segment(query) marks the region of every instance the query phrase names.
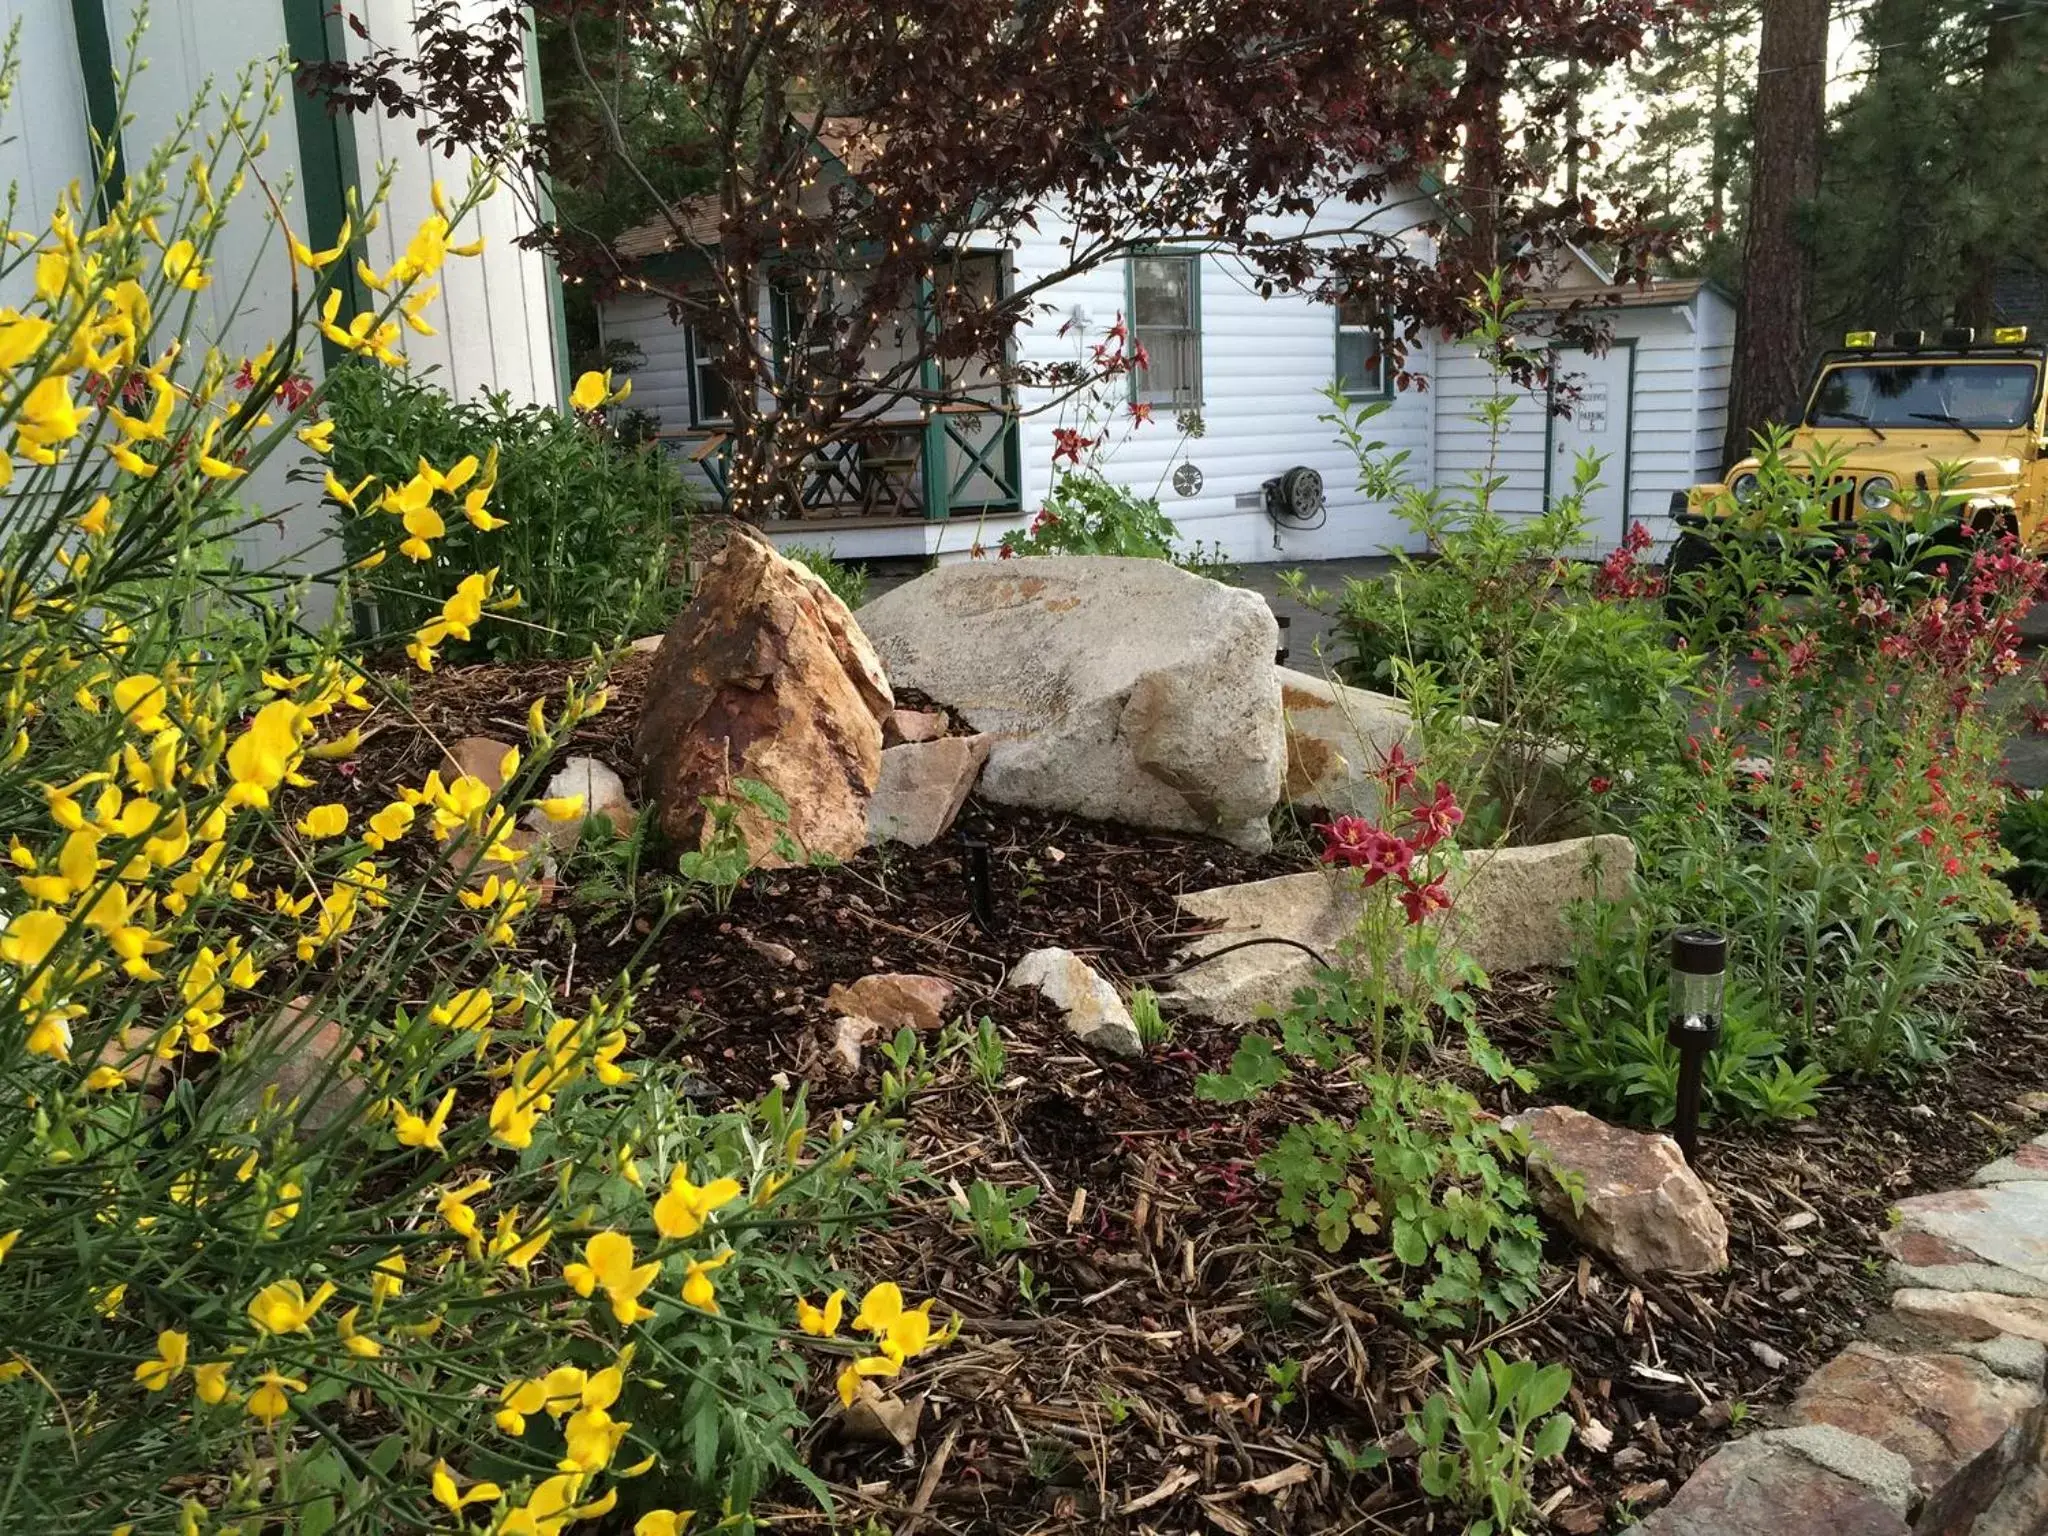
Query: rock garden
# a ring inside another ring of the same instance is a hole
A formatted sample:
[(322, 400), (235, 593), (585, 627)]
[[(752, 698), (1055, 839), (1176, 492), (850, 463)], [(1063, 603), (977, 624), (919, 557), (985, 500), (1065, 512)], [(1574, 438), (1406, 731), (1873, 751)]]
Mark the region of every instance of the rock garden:
[[(586, 373), (567, 412), (479, 413), (396, 371), (406, 295), (474, 248), (449, 241), (486, 189), (434, 193), (402, 255), (361, 275), (389, 303), (341, 318), (335, 251), (300, 250), (292, 337), (241, 364), (147, 339), (151, 320), (206, 280), (214, 184), (194, 171), (189, 238), (158, 251), (190, 145), (135, 169), (136, 200), (14, 237), (37, 276), (32, 312), (0, 312), (0, 396), (18, 493), (1, 505), (0, 882), (0, 1523), (34, 1533), (895, 1531), (1902, 1532), (2011, 1536), (2048, 1529), (2048, 1035), (2028, 866), (2003, 847), (2028, 812), (1999, 782), (2019, 617), (2043, 591), (2042, 563), (2004, 539), (1941, 543), (1934, 497), (1816, 559), (1813, 479), (1768, 457), (1748, 538), (1671, 584), (1635, 535), (1596, 566), (1571, 501), (1534, 520), (1392, 490), (1427, 553), (1333, 594), (1340, 647), (1281, 666), (1269, 606), (1161, 543), (1137, 557), (1066, 554), (1055, 517), (1027, 556), (950, 562), (854, 607), (845, 569), (790, 560), (750, 529), (672, 526), (673, 472), (608, 431), (624, 382)], [(308, 582), (222, 552), (267, 527), (234, 490), (290, 435), (342, 531), (319, 623)], [(347, 355), (317, 387), (300, 370), (316, 336)], [(1146, 510), (1094, 479), (1085, 500), (1108, 520)], [(1384, 477), (1355, 410), (1342, 437)]]

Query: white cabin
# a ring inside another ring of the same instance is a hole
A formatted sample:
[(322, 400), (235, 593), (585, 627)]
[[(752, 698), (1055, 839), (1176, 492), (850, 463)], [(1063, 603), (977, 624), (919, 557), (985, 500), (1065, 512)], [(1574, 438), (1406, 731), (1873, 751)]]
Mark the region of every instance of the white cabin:
[[(1540, 395), (1520, 389), (1501, 440), (1492, 446), (1472, 411), (1495, 384), (1478, 351), (1451, 338), (1425, 334), (1404, 359), (1415, 386), (1396, 389), (1377, 326), (1298, 292), (1260, 298), (1250, 268), (1230, 252), (1165, 240), (1155, 252), (1107, 262), (1048, 289), (1050, 314), (1018, 332), (1013, 355), (1025, 362), (1077, 361), (1121, 318), (1147, 346), (1155, 367), (1098, 391), (1092, 417), (1075, 401), (1057, 410), (1022, 390), (1010, 416), (972, 415), (970, 405), (906, 412), (886, 442), (869, 426), (839, 460), (806, 481), (804, 515), (769, 524), (771, 537), (826, 547), (845, 560), (890, 555), (962, 556), (1029, 522), (1053, 482), (1056, 428), (1110, 424), (1101, 471), (1141, 495), (1157, 496), (1186, 539), (1214, 546), (1232, 563), (1282, 562), (1377, 554), (1413, 538), (1391, 509), (1357, 490), (1357, 466), (1329, 423), (1326, 391), (1341, 375), (1350, 398), (1388, 400), (1366, 435), (1408, 455), (1402, 472), (1417, 486), (1462, 489), (1493, 453), (1502, 511), (1533, 514), (1569, 489), (1579, 453), (1602, 455), (1602, 481), (1587, 503), (1587, 554), (1608, 550), (1639, 520), (1660, 545), (1672, 537), (1671, 496), (1719, 473), (1733, 339), (1733, 306), (1717, 288), (1689, 279), (1620, 288), (1588, 257), (1573, 251), (1547, 286), (1557, 312), (1576, 300), (1599, 303), (1613, 343), (1601, 354), (1553, 348), (1558, 383)], [(674, 324), (662, 299), (636, 291), (599, 306), (604, 339), (637, 347), (634, 403), (648, 410), (707, 498), (716, 500), (724, 388), (687, 329)], [(1018, 286), (1063, 266), (1061, 220), (1045, 215), (985, 258), (995, 281)], [(1325, 509), (1319, 517), (1269, 516), (1267, 484), (1301, 467), (1320, 475)], [(1423, 225), (1441, 210), (1419, 192), (1369, 212), (1368, 223), (1428, 254)], [(1519, 328), (1540, 338), (1547, 315), (1540, 303), (1520, 316)], [(1154, 406), (1151, 422), (1134, 426), (1127, 407), (1141, 398)], [(1323, 224), (1353, 223), (1360, 210), (1337, 208)], [(858, 468), (863, 451), (884, 467), (873, 476)], [(1181, 410), (1199, 418), (1199, 432), (1181, 430)], [(663, 225), (648, 229), (648, 251), (659, 250)], [(1001, 455), (990, 450), (994, 432), (1009, 435)]]

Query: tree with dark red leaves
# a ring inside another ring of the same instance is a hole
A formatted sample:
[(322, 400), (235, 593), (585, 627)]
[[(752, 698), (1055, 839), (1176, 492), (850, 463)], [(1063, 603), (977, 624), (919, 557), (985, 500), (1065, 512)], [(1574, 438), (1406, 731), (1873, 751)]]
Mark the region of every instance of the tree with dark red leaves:
[[(1526, 276), (1563, 241), (1603, 241), (1639, 271), (1635, 230), (1599, 216), (1589, 199), (1546, 199), (1498, 87), (1507, 64), (1539, 59), (1580, 66), (1586, 77), (1634, 52), (1669, 0), (873, 0), (535, 0), (551, 41), (571, 53), (546, 68), (579, 80), (573, 154), (587, 168), (596, 123), (614, 158), (605, 175), (639, 182), (657, 228), (618, 242), (537, 214), (533, 235), (573, 282), (659, 294), (717, 358), (731, 397), (734, 510), (764, 516), (803, 460), (840, 425), (885, 401), (936, 399), (948, 378), (999, 376), (1005, 385), (1075, 389), (1130, 363), (1121, 348), (1097, 361), (1025, 368), (1007, 360), (1015, 329), (1044, 313), (1052, 284), (1167, 236), (1235, 253), (1262, 289), (1369, 296), (1414, 339), (1433, 326), (1462, 332), (1480, 273)], [(486, 10), (439, 0), (422, 11), (412, 54), (369, 47), (357, 61), (302, 69), (302, 83), (341, 110), (379, 110), (416, 120), (422, 143), (520, 158), (535, 173), (566, 171), (566, 135), (524, 123), (525, 5)], [(706, 192), (678, 202), (662, 196), (679, 167), (640, 165), (621, 101), (628, 82), (662, 81), (691, 112), (674, 137)], [(962, 277), (969, 251), (997, 249), (1041, 219), (1062, 232), (1057, 261), (1037, 263), (1000, 294)], [(1419, 184), (1437, 196), (1420, 223), (1443, 240), (1437, 259), (1366, 223), (1361, 207), (1412, 194)], [(1460, 206), (1460, 167), (1471, 170), (1475, 205)]]

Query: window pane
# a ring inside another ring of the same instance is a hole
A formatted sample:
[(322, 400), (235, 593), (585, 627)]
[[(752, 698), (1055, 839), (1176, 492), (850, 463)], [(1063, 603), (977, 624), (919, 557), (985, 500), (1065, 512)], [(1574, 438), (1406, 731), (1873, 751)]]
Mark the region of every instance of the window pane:
[(1360, 329), (1339, 330), (1336, 345), (1336, 369), (1340, 387), (1348, 394), (1378, 394), (1384, 389), (1379, 339), (1376, 333)]
[(1338, 306), (1339, 324), (1344, 326), (1377, 327), (1377, 307), (1368, 300), (1356, 298), (1341, 300)]
[(1177, 256), (1136, 257), (1133, 262), (1133, 323), (1137, 325), (1158, 325), (1186, 327), (1191, 325), (1192, 258)]
[(728, 389), (724, 380), (713, 365), (703, 364), (696, 369), (698, 417), (699, 422), (722, 421), (728, 419), (730, 414)]
[(1149, 355), (1149, 366), (1137, 373), (1136, 383), (1138, 398), (1155, 402), (1193, 402), (1196, 396), (1192, 338), (1188, 332), (1150, 330), (1137, 332), (1137, 339)]

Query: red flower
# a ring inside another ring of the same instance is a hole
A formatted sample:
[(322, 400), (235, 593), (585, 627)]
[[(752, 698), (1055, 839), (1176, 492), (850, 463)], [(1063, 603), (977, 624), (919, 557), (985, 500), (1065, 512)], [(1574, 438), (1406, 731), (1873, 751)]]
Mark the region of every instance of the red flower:
[(1149, 352), (1142, 342), (1133, 340), (1131, 358), (1133, 367), (1140, 371), (1148, 370), (1149, 366)]
[(1056, 514), (1048, 507), (1042, 507), (1036, 515), (1029, 527), (1029, 533), (1035, 535), (1048, 525), (1056, 524), (1059, 520)]
[(1960, 875), (1962, 868), (1961, 860), (1957, 857), (1951, 856), (1943, 863), (1943, 873), (1946, 877), (1954, 878)]
[(1082, 461), (1083, 452), (1096, 446), (1097, 440), (1085, 436), (1076, 429), (1060, 427), (1053, 430), (1055, 449), (1051, 460), (1056, 466), (1063, 458), (1078, 466)]
[(1378, 831), (1361, 817), (1341, 816), (1331, 823), (1314, 825), (1314, 830), (1324, 835), (1325, 844), (1321, 857), (1325, 863), (1341, 863), (1354, 868), (1364, 862), (1370, 840)]
[(288, 377), (279, 387), (279, 396), (288, 409), (297, 410), (309, 399), (314, 387), (310, 377), (301, 374)]
[(999, 547), (998, 558), (1003, 560), (1007, 560), (1013, 557), (1014, 551), (1009, 545), (1003, 545)]
[(1409, 880), (1399, 898), (1411, 925), (1419, 924), (1434, 912), (1449, 910), (1452, 904), (1446, 888), (1440, 878), (1423, 885)]
[(1413, 816), (1418, 830), (1413, 842), (1418, 850), (1426, 850), (1452, 835), (1465, 818), (1447, 782), (1437, 781), (1432, 800), (1415, 808)]
[(1612, 789), (1612, 781), (1608, 778), (1596, 775), (1589, 779), (1588, 788), (1593, 795), (1604, 795)]
[(1386, 787), (1389, 800), (1397, 798), (1408, 790), (1415, 781), (1417, 774), (1417, 764), (1406, 756), (1401, 743), (1396, 740), (1386, 752), (1378, 775)]
[(1151, 422), (1153, 415), (1153, 406), (1151, 402), (1145, 401), (1134, 401), (1129, 404), (1128, 409), (1133, 422), (1139, 424), (1145, 424)]
[(1370, 835), (1362, 864), (1366, 871), (1365, 884), (1368, 888), (1389, 877), (1407, 879), (1415, 851), (1413, 846), (1400, 838), (1375, 828)]

